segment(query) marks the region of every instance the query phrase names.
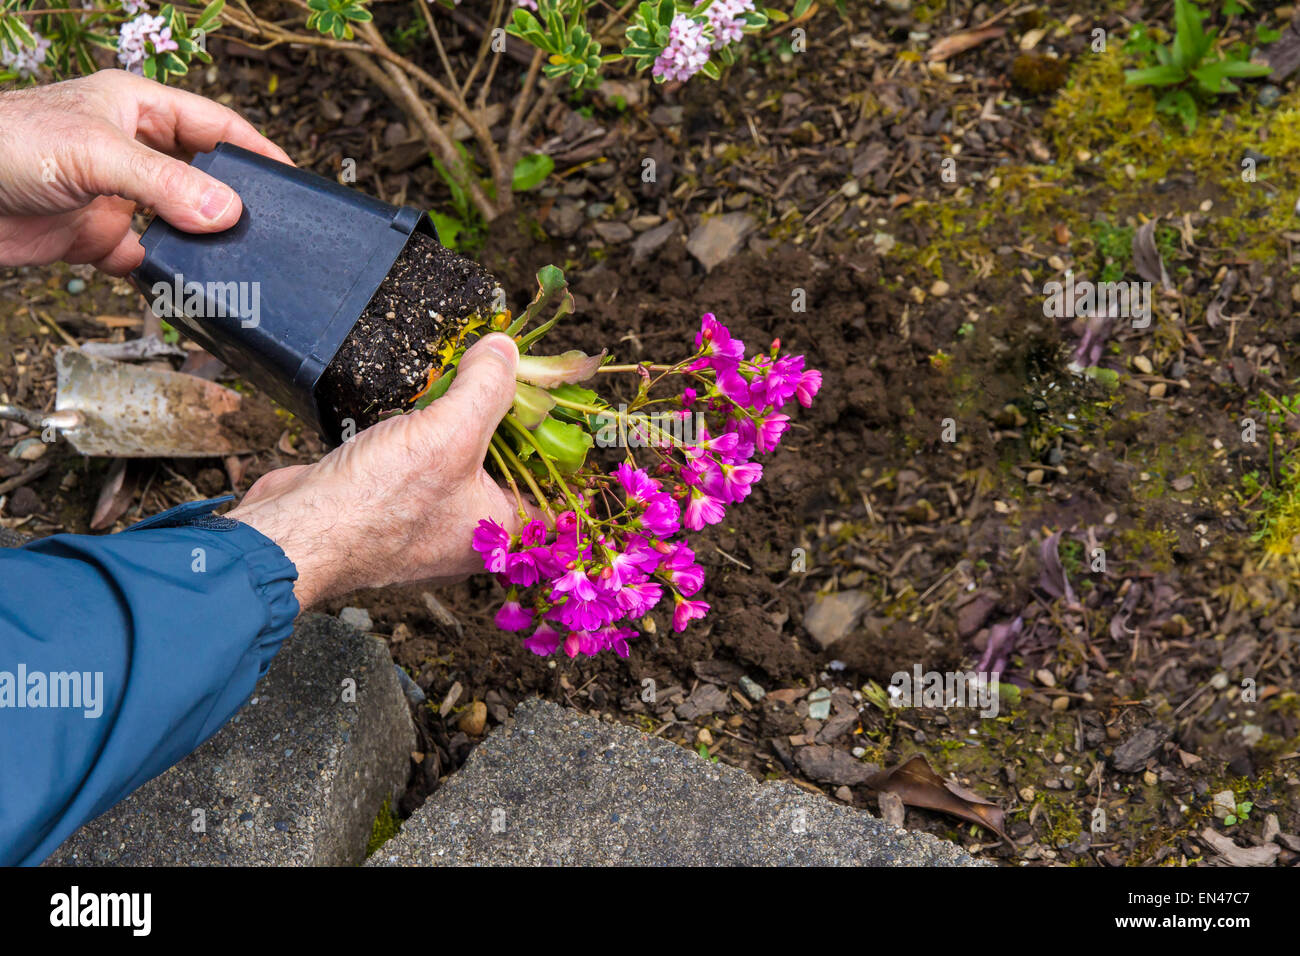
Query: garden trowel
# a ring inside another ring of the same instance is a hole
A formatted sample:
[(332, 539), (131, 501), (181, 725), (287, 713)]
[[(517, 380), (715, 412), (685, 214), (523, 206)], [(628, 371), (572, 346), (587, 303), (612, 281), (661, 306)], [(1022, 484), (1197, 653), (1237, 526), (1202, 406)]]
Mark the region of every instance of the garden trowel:
[(0, 404), (0, 418), (19, 421), (41, 432), (60, 432), (81, 455), (121, 458), (160, 457), (218, 457), (250, 451), (248, 438), (230, 427), (242, 401), (239, 393), (195, 376), (125, 364), (88, 354), (76, 348), (63, 348), (56, 354), (57, 388), (55, 411), (47, 413)]

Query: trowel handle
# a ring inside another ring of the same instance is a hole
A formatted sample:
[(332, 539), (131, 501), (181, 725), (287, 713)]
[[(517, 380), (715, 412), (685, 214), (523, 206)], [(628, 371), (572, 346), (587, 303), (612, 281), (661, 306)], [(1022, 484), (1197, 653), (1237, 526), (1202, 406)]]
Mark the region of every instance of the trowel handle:
[(16, 421), (35, 429), (40, 429), (46, 416), (42, 413), (12, 405), (0, 404), (0, 419)]
[(19, 422), (33, 429), (40, 430), (49, 425), (61, 430), (79, 427), (83, 422), (83, 417), (79, 412), (70, 410), (64, 411), (40, 412), (6, 404), (0, 404), (0, 420), (8, 419)]

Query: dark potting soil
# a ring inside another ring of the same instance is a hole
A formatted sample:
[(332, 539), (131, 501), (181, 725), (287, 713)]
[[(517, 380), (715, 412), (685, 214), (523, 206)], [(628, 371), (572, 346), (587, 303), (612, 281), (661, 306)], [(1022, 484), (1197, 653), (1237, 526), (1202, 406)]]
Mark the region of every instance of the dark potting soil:
[(430, 371), (440, 364), (438, 355), (444, 344), (464, 327), (466, 318), (488, 310), (496, 296), (497, 281), (478, 264), (451, 251), (418, 231), (413, 235), (321, 378), (317, 391), (323, 413), (337, 423), (351, 417), (360, 431), (392, 412), (409, 409), (411, 401), (426, 388)]

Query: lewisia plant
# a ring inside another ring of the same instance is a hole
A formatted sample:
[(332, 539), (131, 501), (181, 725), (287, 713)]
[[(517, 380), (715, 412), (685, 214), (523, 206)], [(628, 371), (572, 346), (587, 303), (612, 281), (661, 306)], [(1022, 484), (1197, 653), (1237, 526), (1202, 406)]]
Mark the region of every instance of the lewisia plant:
[[(791, 420), (784, 410), (794, 401), (808, 408), (821, 385), (821, 373), (806, 367), (803, 355), (781, 355), (779, 340), (765, 353), (746, 358), (744, 345), (712, 313), (703, 315), (693, 354), (673, 364), (611, 365), (604, 352), (593, 357), (577, 350), (554, 356), (531, 355), (530, 348), (574, 305), (561, 271), (551, 266), (538, 273), (540, 293), (517, 320), (500, 313), (487, 325), (515, 336), (521, 353), (515, 402), (490, 441), (490, 461), (516, 497), (523, 529), (515, 536), (492, 520), (479, 521), (472, 544), (507, 592), (495, 619), (498, 627), (523, 634), (523, 645), (540, 656), (562, 649), (570, 658), (610, 650), (622, 657), (640, 627), (653, 630), (649, 611), (671, 600), (673, 630), (680, 632), (710, 609), (700, 596), (705, 577), (691, 544), (691, 534), (722, 520), (729, 506), (743, 502), (763, 473), (758, 457), (774, 452)], [(614, 373), (637, 376), (636, 397), (617, 408), (580, 383)], [(594, 447), (617, 448), (621, 460), (608, 472), (588, 457)], [(448, 387), (462, 348), (420, 403), (425, 405)], [(527, 325), (558, 298), (555, 316), (528, 332)], [(525, 493), (535, 499), (537, 509), (529, 510)]]

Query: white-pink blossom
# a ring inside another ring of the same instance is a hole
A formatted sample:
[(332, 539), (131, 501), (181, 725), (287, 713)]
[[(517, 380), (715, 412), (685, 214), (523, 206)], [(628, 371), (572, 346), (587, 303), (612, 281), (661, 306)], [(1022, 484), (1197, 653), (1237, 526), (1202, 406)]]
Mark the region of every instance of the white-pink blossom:
[(143, 72), (143, 61), (147, 55), (177, 50), (178, 46), (171, 34), (171, 28), (162, 17), (143, 14), (121, 26), (118, 39), (118, 61), (128, 70), (138, 74)]
[(710, 42), (705, 30), (706, 24), (695, 20), (685, 14), (677, 13), (670, 26), (669, 41), (654, 63), (653, 76), (670, 81), (685, 81), (699, 71), (709, 59)]
[(5, 48), (0, 49), (0, 66), (15, 72), (24, 79), (35, 76), (43, 64), (47, 53), (51, 45), (51, 41), (36, 33), (32, 33), (36, 43), (35, 48), (20, 47), (16, 53)]
[[(711, 47), (716, 50), (742, 39), (745, 22), (741, 17), (746, 13), (755, 10), (754, 0), (715, 0), (704, 14), (712, 28), (714, 39)], [(697, 0), (696, 6), (705, 1)]]

